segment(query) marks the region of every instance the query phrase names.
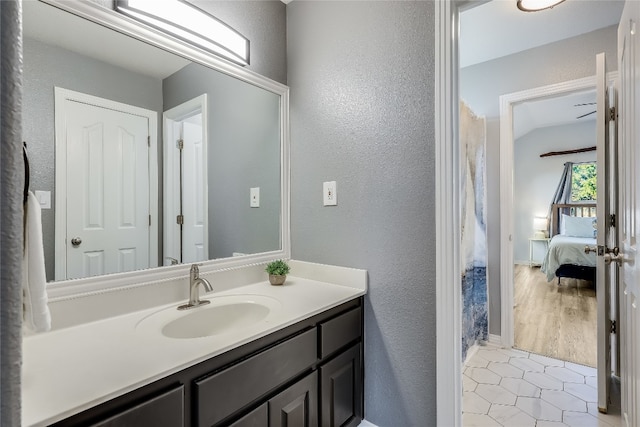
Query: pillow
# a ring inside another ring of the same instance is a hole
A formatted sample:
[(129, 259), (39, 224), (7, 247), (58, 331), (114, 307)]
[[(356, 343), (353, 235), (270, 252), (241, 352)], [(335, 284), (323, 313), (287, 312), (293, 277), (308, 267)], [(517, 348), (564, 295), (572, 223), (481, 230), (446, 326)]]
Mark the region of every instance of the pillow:
[(563, 235), (577, 237), (584, 237), (595, 238), (597, 231), (596, 226), (597, 222), (595, 217), (574, 217), (563, 214), (561, 219), (563, 226), (561, 233)]

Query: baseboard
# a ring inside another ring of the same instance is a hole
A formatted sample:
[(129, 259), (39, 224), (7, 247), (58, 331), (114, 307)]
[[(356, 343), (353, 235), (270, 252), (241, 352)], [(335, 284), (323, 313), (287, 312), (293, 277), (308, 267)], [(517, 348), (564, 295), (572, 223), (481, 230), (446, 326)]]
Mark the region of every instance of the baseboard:
[(366, 420), (362, 420), (358, 427), (377, 427), (376, 425)]
[(472, 346), (467, 349), (466, 357), (462, 365), (465, 366), (468, 361), (474, 356), (481, 347), (488, 345), (502, 347), (502, 340), (500, 335), (489, 334), (488, 341), (477, 340)]
[(489, 336), (488, 343), (492, 345), (499, 346), (503, 345), (502, 344), (502, 337), (499, 335), (493, 334), (489, 334)]
[(481, 346), (477, 340), (476, 343), (475, 343), (467, 349), (466, 357), (464, 361), (463, 362), (463, 366), (466, 366), (466, 364), (477, 352)]

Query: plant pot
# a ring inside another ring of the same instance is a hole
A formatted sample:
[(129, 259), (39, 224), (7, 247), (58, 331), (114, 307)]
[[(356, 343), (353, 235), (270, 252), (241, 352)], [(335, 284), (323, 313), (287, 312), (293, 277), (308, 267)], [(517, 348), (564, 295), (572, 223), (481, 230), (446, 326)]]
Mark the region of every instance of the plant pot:
[(285, 282), (286, 278), (286, 275), (278, 275), (270, 274), (269, 276), (269, 280), (272, 286), (273, 285), (281, 285)]

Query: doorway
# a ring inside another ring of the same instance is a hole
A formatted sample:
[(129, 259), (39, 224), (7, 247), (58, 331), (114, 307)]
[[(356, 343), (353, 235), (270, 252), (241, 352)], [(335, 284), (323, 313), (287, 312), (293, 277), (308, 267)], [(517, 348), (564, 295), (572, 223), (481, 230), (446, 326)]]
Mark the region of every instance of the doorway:
[[(512, 284), (512, 302), (504, 300), (503, 313), (513, 308), (504, 318), (513, 317), (513, 346), (519, 349), (565, 361), (586, 365), (595, 368), (597, 364), (597, 308), (595, 286), (596, 255), (583, 253), (584, 245), (596, 245), (593, 221), (596, 215), (595, 193), (596, 152), (595, 87), (591, 87), (587, 79), (584, 88), (580, 81), (506, 95), (512, 108), (511, 141), (504, 141), (512, 146), (512, 183), (513, 195), (510, 215), (513, 219), (510, 245), (504, 247), (510, 248), (514, 262), (513, 277), (502, 285)], [(564, 230), (549, 226), (552, 219), (560, 215), (580, 215), (570, 218), (572, 222), (585, 224), (585, 235), (564, 237)], [(581, 269), (575, 274), (569, 272), (561, 278), (555, 275), (560, 260)], [(555, 191), (565, 207), (552, 211), (550, 206)], [(556, 244), (559, 239), (565, 239), (571, 251), (560, 251)], [(577, 188), (584, 181), (582, 194)], [(508, 120), (507, 114), (503, 111), (503, 119)], [(556, 190), (561, 182), (563, 191)], [(562, 235), (552, 240), (556, 234)]]
[(164, 112), (163, 116), (164, 126), (164, 204), (165, 208), (164, 225), (164, 264), (192, 263), (209, 260), (208, 211), (207, 150), (208, 121), (207, 112), (207, 95), (203, 94)]

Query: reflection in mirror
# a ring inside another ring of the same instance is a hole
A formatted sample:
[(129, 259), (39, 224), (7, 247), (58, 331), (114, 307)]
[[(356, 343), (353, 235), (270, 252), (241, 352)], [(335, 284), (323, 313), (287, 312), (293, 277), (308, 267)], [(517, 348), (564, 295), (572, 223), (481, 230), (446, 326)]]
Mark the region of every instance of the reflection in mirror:
[(188, 60), (44, 3), (33, 1), (24, 3), (24, 69), (23, 136), (29, 147), (32, 167), (31, 190), (51, 195), (51, 207), (42, 211), (46, 272), (50, 281), (137, 270), (166, 265), (264, 253), (283, 250), (282, 175), (282, 95)]

